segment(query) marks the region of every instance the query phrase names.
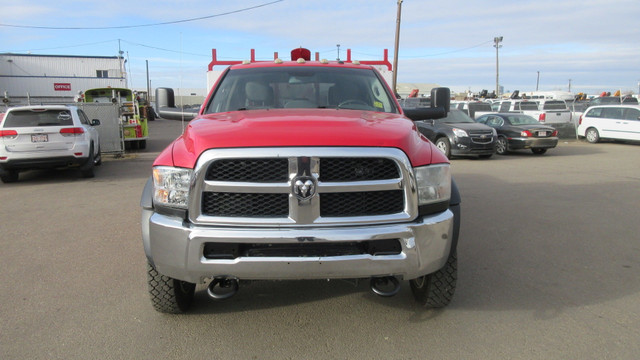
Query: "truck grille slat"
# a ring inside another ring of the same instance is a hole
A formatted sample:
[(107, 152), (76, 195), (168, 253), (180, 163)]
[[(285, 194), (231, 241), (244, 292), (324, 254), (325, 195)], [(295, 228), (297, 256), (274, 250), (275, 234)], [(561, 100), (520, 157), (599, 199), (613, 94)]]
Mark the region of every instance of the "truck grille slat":
[(288, 215), (288, 194), (264, 194), (205, 192), (203, 194), (202, 209), (203, 213), (212, 216), (243, 217), (275, 217)]
[(400, 212), (404, 209), (403, 194), (403, 190), (396, 190), (392, 191), (355, 192), (349, 193), (333, 193), (321, 194), (320, 199), (320, 210), (321, 216), (332, 217), (357, 216), (380, 215), (391, 214)]
[(338, 256), (361, 255), (367, 254), (372, 256), (391, 255), (396, 255), (401, 253), (402, 248), (398, 239), (388, 239), (384, 240), (378, 240), (324, 243), (324, 242), (315, 243), (309, 242), (281, 244), (267, 243), (209, 243), (205, 244), (203, 253), (205, 258), (210, 259), (223, 259), (228, 260), (240, 257), (325, 257)]
[(213, 162), (208, 169), (205, 180), (240, 182), (242, 181), (249, 182), (282, 182), (287, 181), (288, 161), (286, 158), (277, 158), (275, 159), (223, 159)]
[(376, 180), (399, 178), (399, 172), (397, 167), (393, 161), (389, 159), (379, 158), (324, 158), (320, 160), (320, 175), (319, 180), (325, 182)]

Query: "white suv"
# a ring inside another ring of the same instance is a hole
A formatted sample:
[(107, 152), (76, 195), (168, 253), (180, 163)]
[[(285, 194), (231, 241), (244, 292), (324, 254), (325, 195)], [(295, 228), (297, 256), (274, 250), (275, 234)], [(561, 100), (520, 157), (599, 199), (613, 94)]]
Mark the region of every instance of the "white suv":
[(592, 106), (585, 110), (579, 121), (578, 131), (578, 135), (585, 137), (588, 142), (593, 143), (597, 143), (601, 138), (627, 140), (635, 140), (640, 141), (640, 105), (624, 105), (610, 105)]
[(98, 132), (94, 127), (101, 123), (96, 119), (90, 121), (84, 112), (75, 106), (57, 105), (46, 105), (44, 106), (28, 106), (9, 108), (0, 121), (0, 179), (5, 183), (18, 181), (19, 172), (24, 170), (49, 168), (70, 167), (78, 168), (83, 177), (94, 177), (93, 166), (101, 164), (100, 145)]

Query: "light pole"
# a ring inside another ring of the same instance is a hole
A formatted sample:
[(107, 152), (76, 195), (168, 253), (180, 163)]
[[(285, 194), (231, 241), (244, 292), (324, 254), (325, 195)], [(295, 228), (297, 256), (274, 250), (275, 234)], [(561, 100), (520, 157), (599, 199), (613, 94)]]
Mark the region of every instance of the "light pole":
[(396, 27), (395, 42), (394, 61), (393, 68), (392, 89), (395, 95), (397, 92), (397, 85), (398, 63), (398, 53), (400, 28), (401, 18), (401, 7), (403, 0), (397, 0), (397, 14)]
[(335, 45), (337, 46), (337, 61), (340, 61), (340, 44)]
[(500, 97), (499, 88), (499, 48), (503, 46), (499, 44), (504, 40), (502, 36), (498, 37), (494, 37), (494, 45), (493, 45), (496, 49), (496, 97)]
[(537, 71), (537, 81), (536, 86), (536, 90), (537, 92), (539, 87), (540, 71)]

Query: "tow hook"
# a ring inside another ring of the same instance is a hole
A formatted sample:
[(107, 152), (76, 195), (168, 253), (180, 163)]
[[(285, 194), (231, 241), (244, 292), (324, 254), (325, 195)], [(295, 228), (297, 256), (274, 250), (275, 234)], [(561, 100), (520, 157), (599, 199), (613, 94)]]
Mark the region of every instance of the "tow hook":
[(219, 300), (224, 300), (229, 298), (236, 294), (239, 288), (238, 280), (234, 278), (222, 277), (215, 277), (210, 283), (207, 289), (208, 295), (214, 299)]
[(375, 277), (371, 278), (370, 285), (372, 291), (376, 294), (383, 297), (390, 297), (395, 295), (399, 292), (400, 288), (400, 283), (397, 277), (391, 276), (384, 277)]

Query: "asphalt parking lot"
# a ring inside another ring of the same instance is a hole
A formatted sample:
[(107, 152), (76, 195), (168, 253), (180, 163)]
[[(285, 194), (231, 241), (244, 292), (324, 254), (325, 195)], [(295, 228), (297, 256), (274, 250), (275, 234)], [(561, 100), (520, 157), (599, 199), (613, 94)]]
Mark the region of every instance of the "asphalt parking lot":
[(160, 120), (151, 123), (147, 149), (118, 159), (107, 157), (93, 179), (82, 179), (73, 171), (34, 171), (22, 174), (19, 183), (0, 185), (0, 282), (0, 358), (5, 359), (487, 359), (637, 359), (640, 349), (640, 221), (640, 145), (615, 143), (589, 144), (578, 140), (564, 141), (541, 157), (527, 151), (485, 160), (453, 159), (453, 172), (463, 197), (463, 218), (459, 248), (459, 279), (454, 301), (445, 310), (425, 310), (414, 303), (407, 283), (394, 298), (381, 298), (370, 293), (367, 282), (323, 281), (256, 282), (242, 288), (234, 298), (220, 303), (210, 300), (201, 286), (197, 289), (194, 309), (186, 315), (172, 316), (155, 312), (147, 296), (144, 252), (141, 244), (139, 198), (155, 155), (182, 131), (180, 121)]

